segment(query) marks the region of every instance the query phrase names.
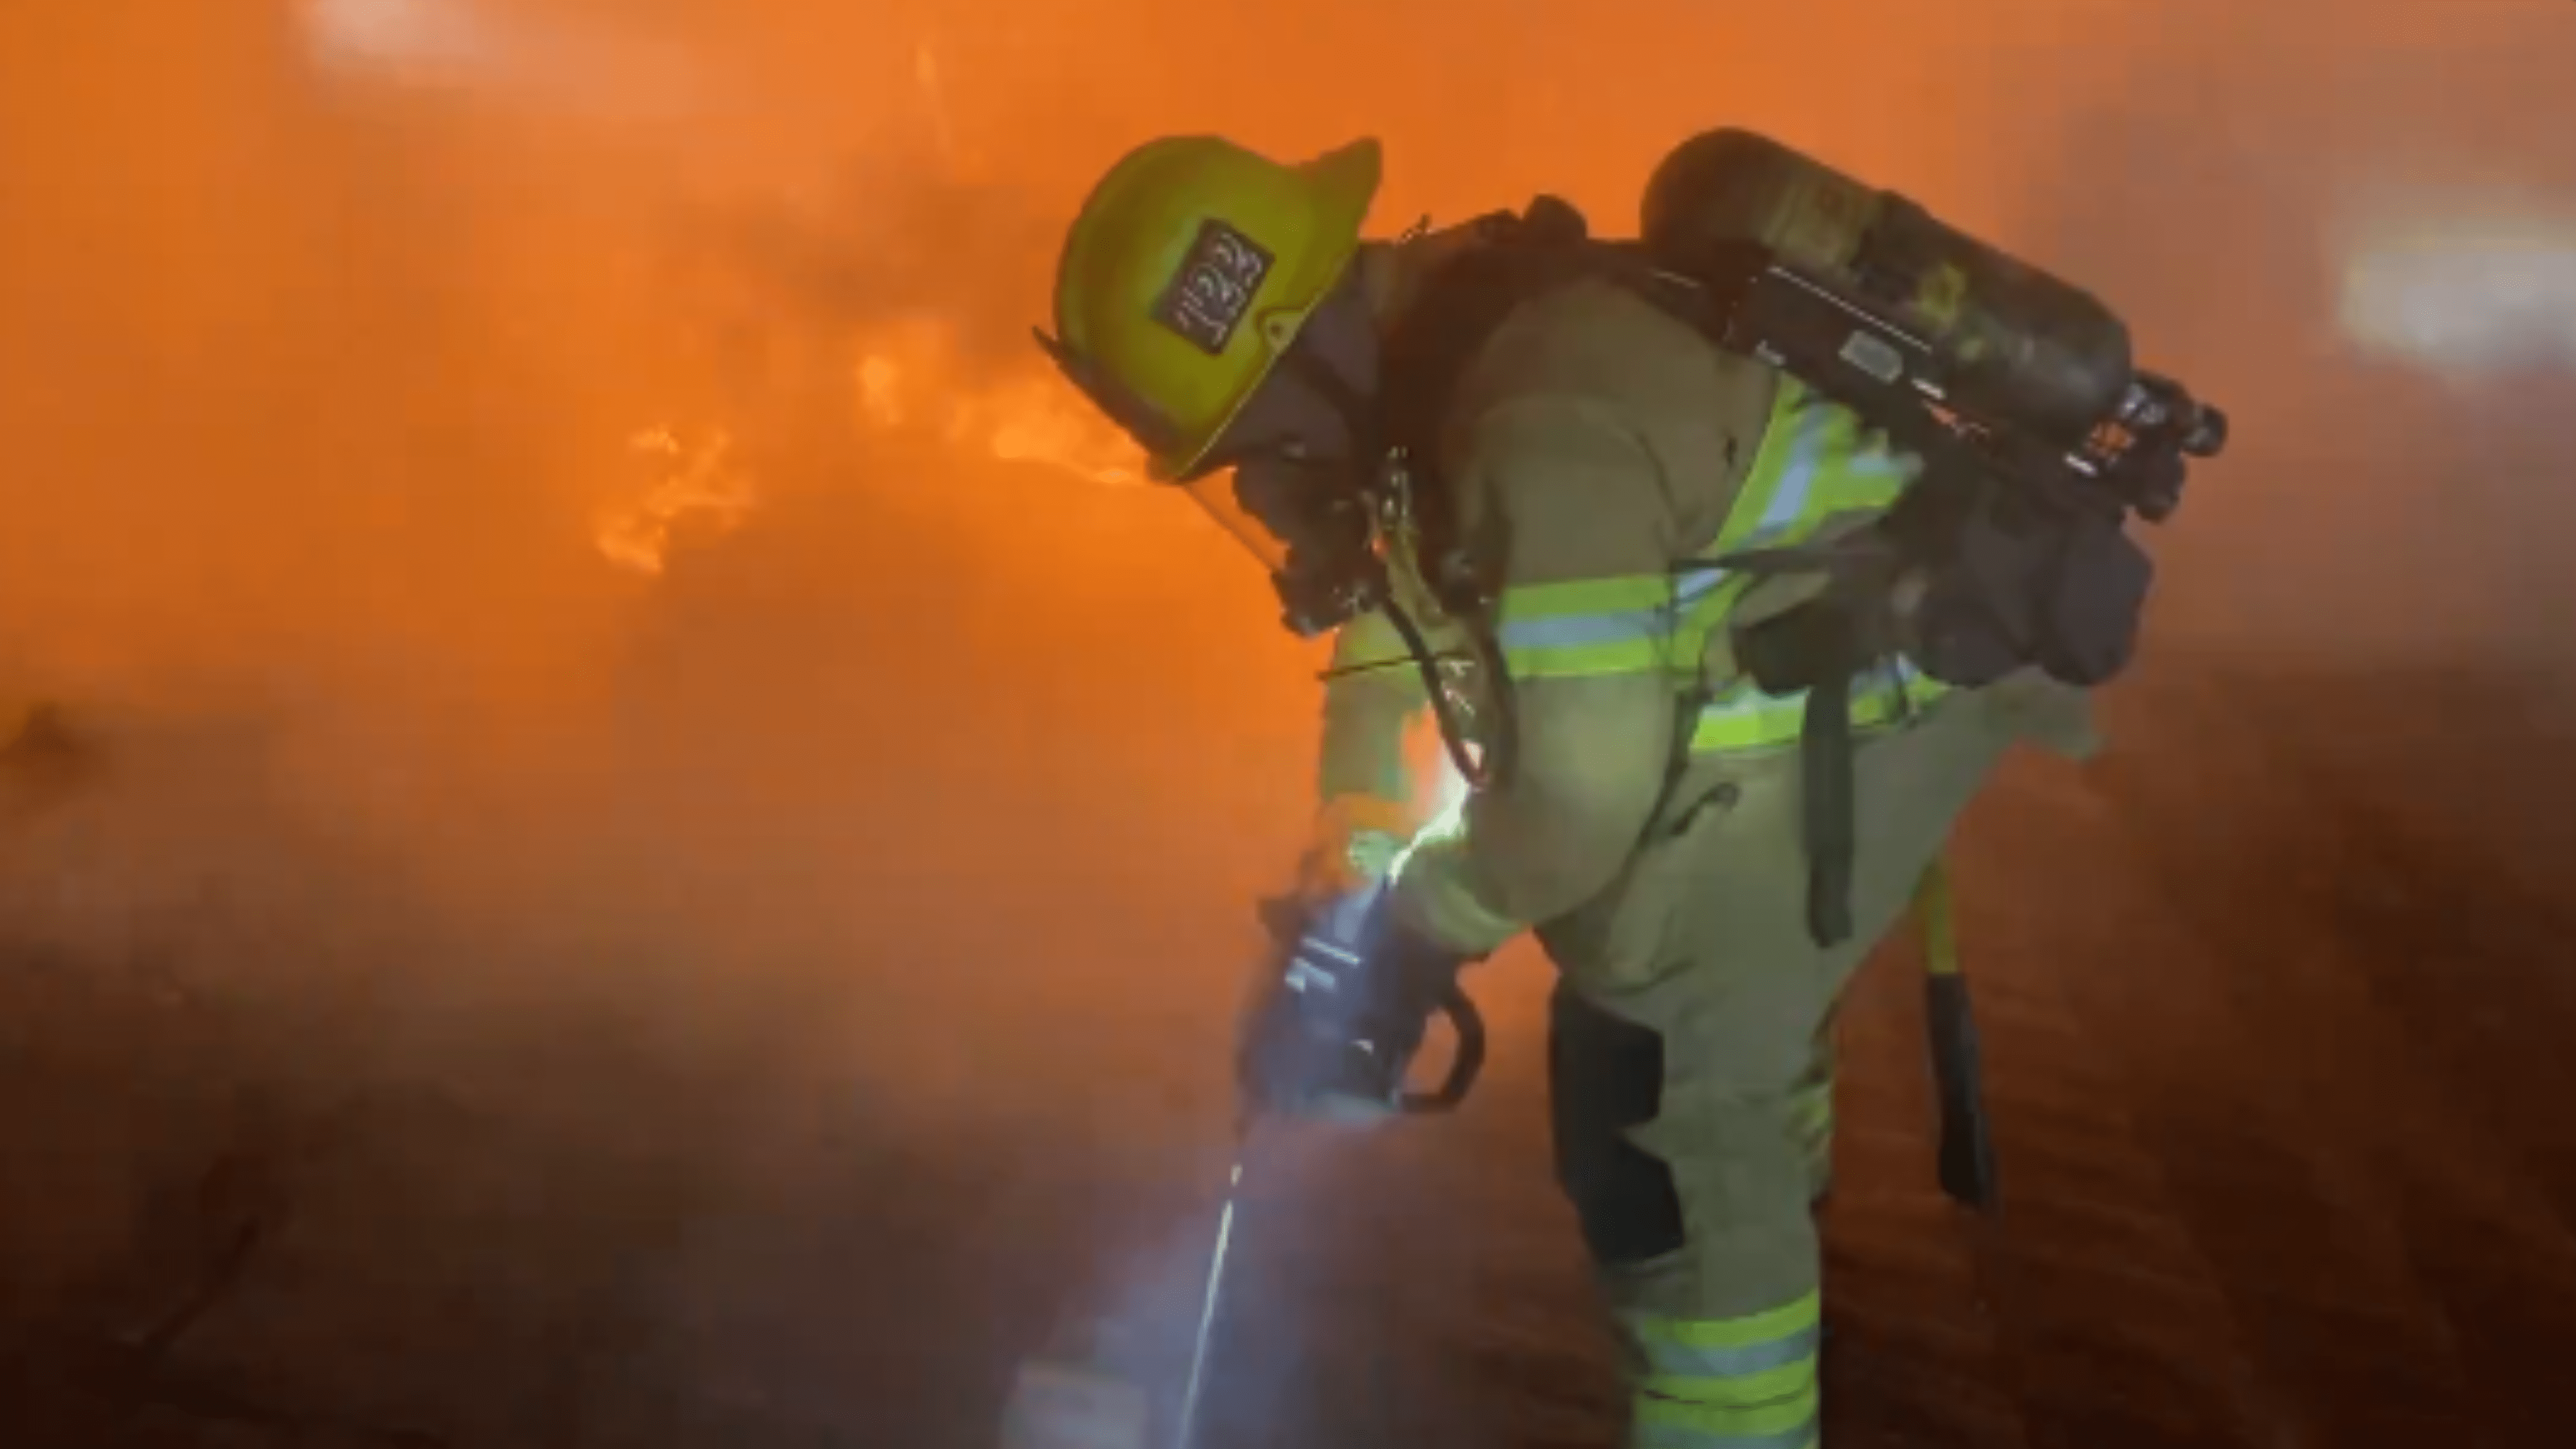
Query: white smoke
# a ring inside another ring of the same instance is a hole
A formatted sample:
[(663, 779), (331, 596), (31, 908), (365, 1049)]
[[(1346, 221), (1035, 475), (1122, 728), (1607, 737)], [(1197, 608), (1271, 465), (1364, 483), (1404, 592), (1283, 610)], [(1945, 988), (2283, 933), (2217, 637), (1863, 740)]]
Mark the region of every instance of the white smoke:
[(628, 25), (612, 30), (559, 17), (468, 0), (307, 0), (301, 16), (306, 49), (320, 71), (342, 79), (465, 92), (597, 119), (636, 120), (676, 118), (706, 104), (708, 83), (679, 46)]
[(2431, 220), (2381, 223), (2366, 227), (2343, 268), (2339, 316), (2346, 334), (2362, 350), (2465, 377), (2486, 377), (2527, 370), (2576, 367), (2576, 217), (2500, 212), (2471, 205), (2444, 207)]

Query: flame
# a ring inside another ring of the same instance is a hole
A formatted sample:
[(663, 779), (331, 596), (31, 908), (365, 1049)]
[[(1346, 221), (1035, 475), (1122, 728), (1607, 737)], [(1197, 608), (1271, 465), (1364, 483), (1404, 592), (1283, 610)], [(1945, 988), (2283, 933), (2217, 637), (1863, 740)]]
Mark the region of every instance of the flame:
[(990, 459), (1047, 465), (1096, 486), (1131, 486), (1147, 480), (1141, 449), (1099, 414), (1060, 377), (1035, 366), (993, 379), (960, 357), (950, 330), (934, 319), (923, 319), (876, 335), (861, 350), (855, 370), (856, 407), (863, 425), (877, 430), (929, 429), (963, 453)]
[(723, 429), (708, 429), (694, 446), (687, 445), (673, 427), (662, 425), (644, 430), (629, 440), (629, 451), (658, 461), (661, 476), (651, 489), (630, 505), (604, 511), (593, 534), (597, 550), (612, 563), (649, 576), (664, 571), (673, 533), (683, 520), (700, 521), (722, 533), (737, 527), (759, 500), (753, 479), (730, 463), (732, 436)]
[[(994, 381), (977, 381), (955, 355), (942, 326), (918, 323), (874, 337), (859, 353), (851, 374), (852, 421), (860, 431), (877, 434), (928, 433), (961, 456), (1045, 466), (1089, 485), (1137, 487), (1148, 481), (1142, 451), (1058, 376), (1035, 370)], [(693, 446), (671, 424), (645, 429), (629, 441), (631, 451), (656, 461), (659, 477), (639, 499), (601, 511), (592, 537), (598, 553), (617, 566), (653, 576), (663, 572), (675, 530), (684, 524), (719, 536), (738, 527), (762, 500), (755, 480), (732, 459), (733, 434), (721, 425), (699, 429)]]
[[(846, 343), (852, 422), (862, 433), (927, 435), (964, 457), (1046, 466), (1092, 485), (1119, 487), (1146, 482), (1143, 452), (1056, 373), (1034, 360), (998, 372), (989, 360), (964, 355), (951, 319), (926, 314), (869, 330)], [(719, 534), (733, 530), (761, 500), (753, 480), (730, 460), (732, 429), (710, 425), (698, 447), (687, 447), (667, 424), (641, 432), (630, 445), (659, 463), (660, 477), (640, 499), (603, 511), (594, 530), (593, 545), (611, 563), (646, 574), (662, 573), (675, 527), (684, 519)], [(913, 48), (913, 78), (937, 163), (953, 175), (977, 171), (973, 149), (963, 146), (950, 112), (944, 70), (932, 42), (925, 37)]]
[(1107, 486), (1132, 486), (1146, 482), (1143, 454), (1132, 441), (1109, 425), (1059, 378), (1041, 377), (1019, 381), (959, 401), (951, 435), (964, 434), (990, 456), (1001, 460), (1047, 464), (1090, 483)]

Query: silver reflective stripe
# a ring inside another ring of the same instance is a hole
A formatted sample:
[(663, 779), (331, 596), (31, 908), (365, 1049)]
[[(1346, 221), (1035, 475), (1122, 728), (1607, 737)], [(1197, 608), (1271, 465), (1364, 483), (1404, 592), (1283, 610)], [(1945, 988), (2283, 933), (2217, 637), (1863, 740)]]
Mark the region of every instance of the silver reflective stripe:
[(1497, 642), (1508, 651), (1576, 647), (1669, 637), (1677, 626), (1677, 615), (1724, 581), (1725, 570), (1696, 570), (1676, 577), (1673, 600), (1668, 604), (1604, 612), (1506, 621), (1497, 631)]
[(1867, 478), (1902, 477), (1918, 472), (1921, 464), (1918, 459), (1897, 452), (1889, 446), (1884, 434), (1874, 440), (1856, 437), (1854, 453), (1846, 462), (1846, 467), (1854, 476)]
[(1802, 523), (1823, 452), (1825, 438), (1835, 412), (1818, 398), (1799, 415), (1791, 441), (1791, 450), (1756, 526), (1739, 547), (1761, 548)]
[[(1798, 417), (1789, 456), (1758, 523), (1739, 547), (1763, 548), (1812, 520), (1805, 518), (1824, 459), (1827, 438), (1844, 411), (1814, 396)], [(1913, 471), (1913, 462), (1882, 447), (1865, 451), (1856, 448), (1840, 462), (1840, 471), (1854, 478), (1901, 478)]]
[[(1806, 516), (1813, 503), (1815, 485), (1826, 461), (1827, 441), (1843, 412), (1819, 396), (1813, 396), (1795, 416), (1789, 440), (1789, 454), (1774, 482), (1760, 517), (1742, 538), (1724, 546), (1726, 553), (1751, 552), (1779, 545), (1784, 538), (1803, 533), (1815, 521)], [(1855, 450), (1838, 464), (1840, 473), (1859, 479), (1904, 478), (1915, 469), (1912, 461), (1882, 447), (1864, 452)], [(1727, 578), (1727, 570), (1711, 570), (1710, 587)]]
[(1678, 571), (1675, 576), (1676, 609), (1686, 609), (1716, 590), (1729, 576), (1729, 571), (1718, 566)]
[(1651, 1369), (1655, 1374), (1686, 1378), (1736, 1379), (1788, 1367), (1812, 1358), (1820, 1343), (1820, 1328), (1810, 1327), (1784, 1339), (1736, 1347), (1707, 1347), (1683, 1345), (1660, 1339), (1649, 1344), (1647, 1352)]
[(1729, 576), (1724, 568), (1704, 568), (1684, 571), (1677, 574), (1675, 580), (1676, 606), (1686, 608), (1717, 588)]
[(1672, 610), (1660, 607), (1507, 622), (1497, 630), (1497, 640), (1504, 649), (1512, 651), (1577, 647), (1665, 637), (1673, 631)]
[(1810, 1449), (1820, 1441), (1817, 1421), (1811, 1416), (1805, 1423), (1788, 1430), (1767, 1434), (1721, 1434), (1673, 1424), (1637, 1424), (1629, 1442), (1632, 1449)]

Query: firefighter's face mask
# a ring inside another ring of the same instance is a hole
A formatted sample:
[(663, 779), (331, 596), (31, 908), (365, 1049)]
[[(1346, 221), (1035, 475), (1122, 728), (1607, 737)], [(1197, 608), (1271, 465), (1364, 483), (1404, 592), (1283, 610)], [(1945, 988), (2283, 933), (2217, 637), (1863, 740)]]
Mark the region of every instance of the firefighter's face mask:
[(1380, 357), (1375, 317), (1354, 273), (1310, 315), (1295, 342), (1183, 484), (1216, 521), (1248, 548), (1279, 584), (1292, 628), (1307, 634), (1333, 627), (1365, 605), (1347, 596), (1369, 563), (1369, 516), (1362, 485), (1379, 460), (1376, 420)]

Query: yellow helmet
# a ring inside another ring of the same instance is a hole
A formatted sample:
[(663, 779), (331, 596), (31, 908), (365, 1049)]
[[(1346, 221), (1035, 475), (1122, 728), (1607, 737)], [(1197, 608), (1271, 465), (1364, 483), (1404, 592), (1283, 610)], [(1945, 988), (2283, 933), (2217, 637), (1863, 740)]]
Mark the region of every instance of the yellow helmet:
[(1220, 137), (1186, 136), (1154, 140), (1126, 154), (1095, 187), (1071, 225), (1058, 267), (1054, 304), (1055, 335), (1037, 338), (1077, 386), (1145, 448), (1155, 478), (1186, 478), (1205, 457), (1349, 266), (1382, 172), (1379, 145), (1366, 138), (1299, 166), (1274, 162)]

